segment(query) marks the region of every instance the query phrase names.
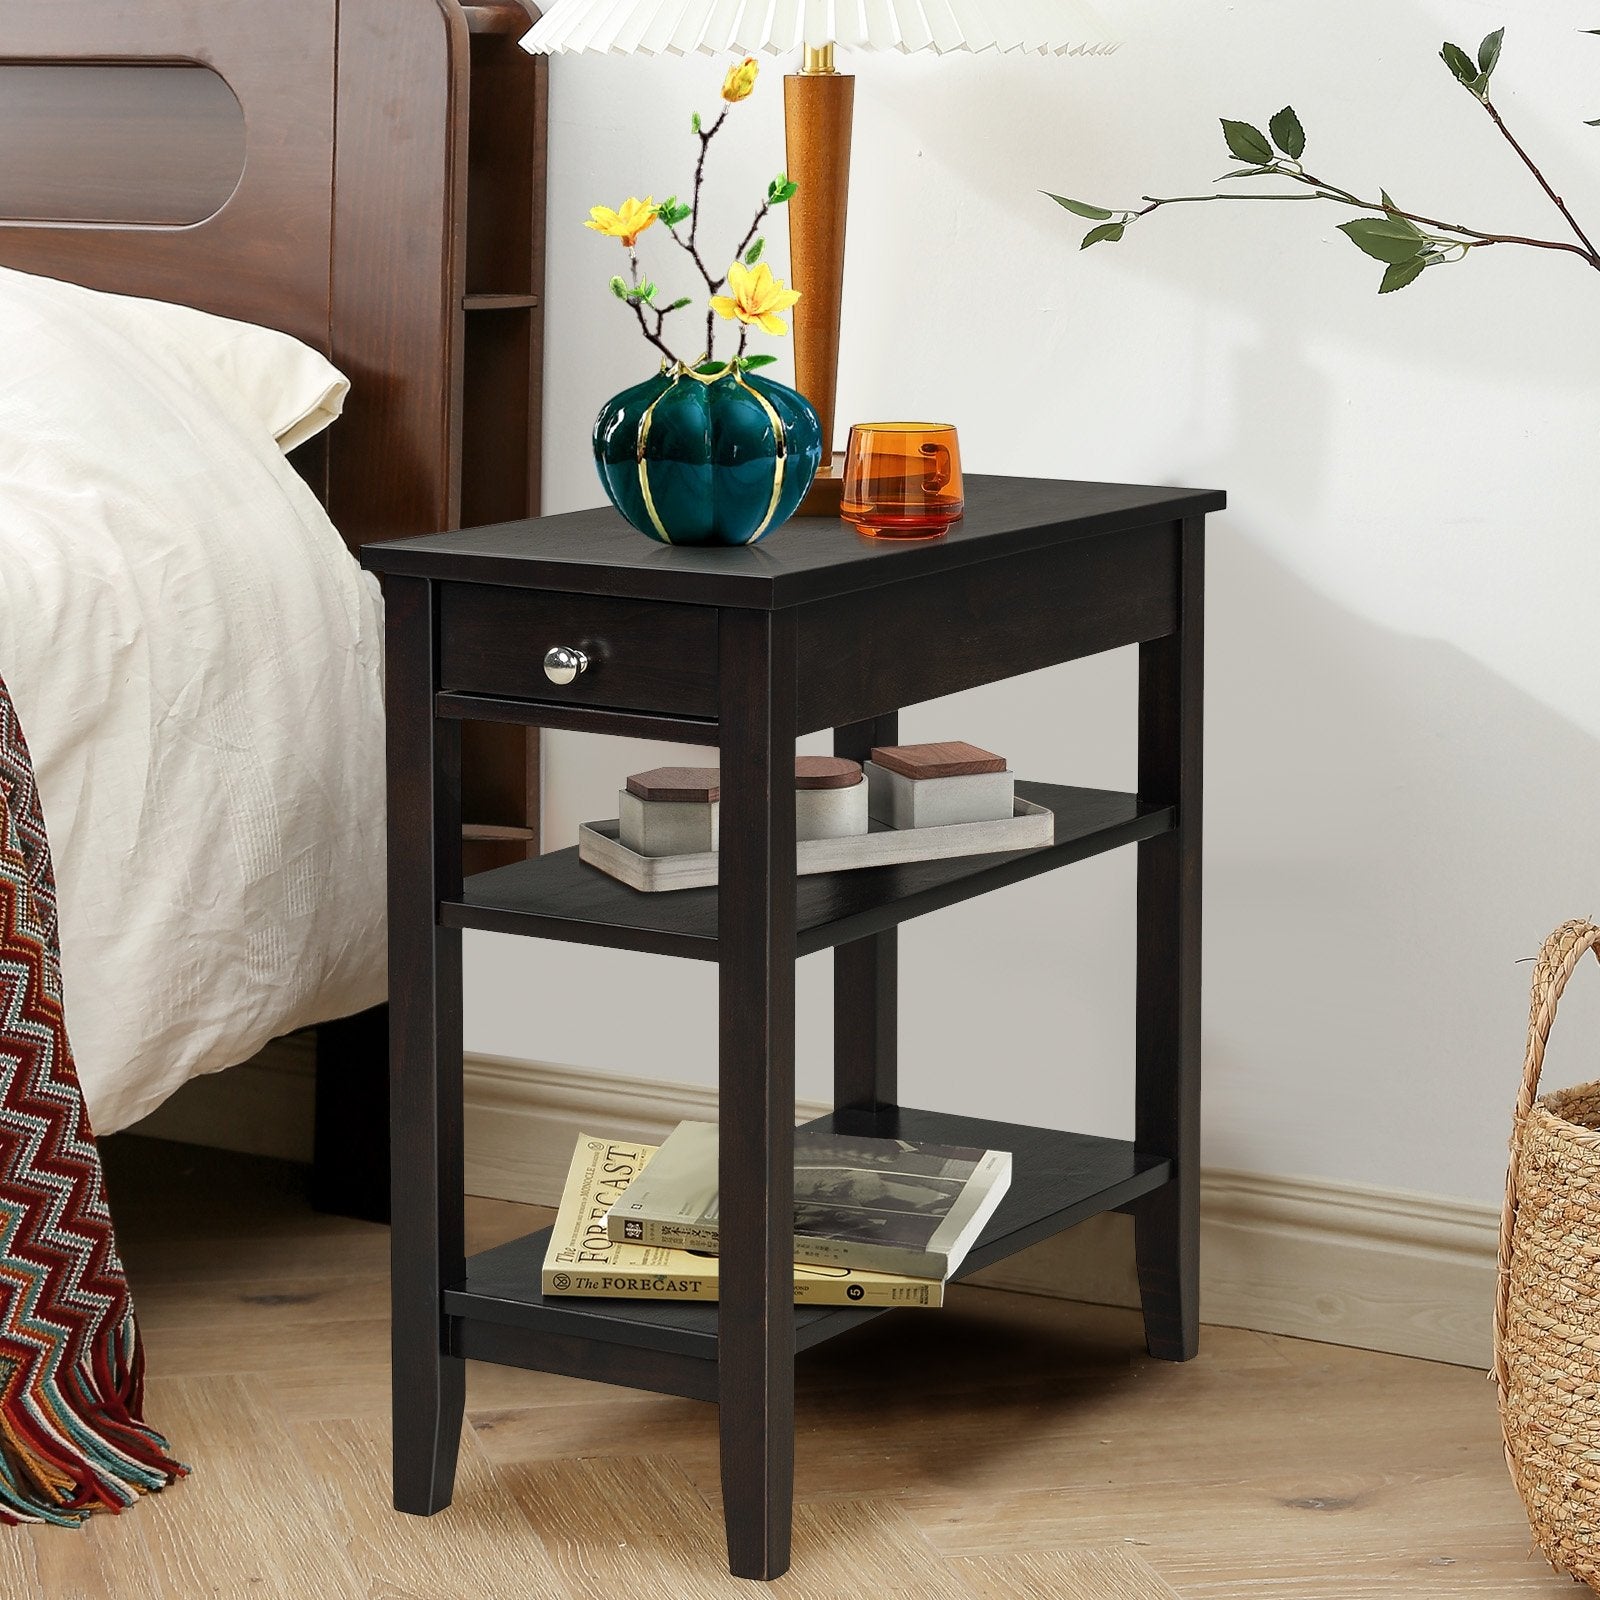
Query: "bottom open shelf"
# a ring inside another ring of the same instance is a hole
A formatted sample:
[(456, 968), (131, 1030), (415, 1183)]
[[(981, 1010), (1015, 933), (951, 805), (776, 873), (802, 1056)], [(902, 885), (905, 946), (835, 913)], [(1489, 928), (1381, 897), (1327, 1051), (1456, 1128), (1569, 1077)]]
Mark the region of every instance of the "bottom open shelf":
[[(549, 1237), (548, 1228), (472, 1257), (463, 1283), (445, 1290), (443, 1311), (454, 1320), (452, 1347), (459, 1354), (708, 1397), (715, 1392), (717, 1304), (543, 1297), (539, 1276)], [(1014, 1156), (1012, 1187), (957, 1274), (957, 1280), (1092, 1216), (1118, 1208), (1166, 1183), (1172, 1170), (1168, 1159), (1139, 1152), (1126, 1141), (904, 1108), (878, 1114), (838, 1110), (808, 1125), (840, 1132), (1010, 1150)], [(888, 1308), (808, 1307), (795, 1309), (797, 1347), (802, 1350), (868, 1322)], [(581, 1357), (580, 1341), (622, 1347), (590, 1362)], [(636, 1373), (629, 1372), (626, 1349), (642, 1352)], [(662, 1375), (659, 1358), (665, 1357), (671, 1370)], [(699, 1375), (688, 1369), (706, 1363)]]

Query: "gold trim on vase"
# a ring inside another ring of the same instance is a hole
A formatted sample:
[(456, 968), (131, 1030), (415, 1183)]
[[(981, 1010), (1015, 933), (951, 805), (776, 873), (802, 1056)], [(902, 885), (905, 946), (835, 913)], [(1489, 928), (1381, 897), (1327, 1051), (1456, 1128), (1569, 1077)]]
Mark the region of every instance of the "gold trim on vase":
[(753, 543), (763, 536), (771, 524), (781, 499), (785, 478), (787, 451), (786, 429), (780, 416), (768, 400), (746, 380), (743, 368), (732, 368), (736, 383), (753, 397), (766, 413), (774, 434), (775, 454), (772, 492), (767, 511), (760, 525), (744, 543)]
[(671, 545), (673, 542), (660, 517), (654, 501), (649, 482), (646, 455), (646, 447), (655, 409), (666, 395), (671, 393), (676, 381), (676, 373), (671, 383), (650, 403), (642, 417), (635, 448), (637, 473), (644, 505), (653, 527), (663, 542)]

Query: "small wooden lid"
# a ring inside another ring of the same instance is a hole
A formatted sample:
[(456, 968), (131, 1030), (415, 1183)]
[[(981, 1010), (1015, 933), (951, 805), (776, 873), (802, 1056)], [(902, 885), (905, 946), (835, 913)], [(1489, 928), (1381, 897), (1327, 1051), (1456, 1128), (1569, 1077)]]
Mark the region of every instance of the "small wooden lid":
[(720, 768), (663, 767), (631, 775), (626, 780), (626, 791), (646, 801), (685, 803), (711, 803), (720, 800)]
[(849, 788), (861, 783), (865, 777), (860, 763), (844, 758), (821, 756), (802, 756), (795, 759), (795, 785), (798, 790), (820, 790)]
[(873, 748), (871, 758), (878, 767), (914, 780), (1001, 773), (1007, 770), (1005, 758), (965, 742), (956, 741)]

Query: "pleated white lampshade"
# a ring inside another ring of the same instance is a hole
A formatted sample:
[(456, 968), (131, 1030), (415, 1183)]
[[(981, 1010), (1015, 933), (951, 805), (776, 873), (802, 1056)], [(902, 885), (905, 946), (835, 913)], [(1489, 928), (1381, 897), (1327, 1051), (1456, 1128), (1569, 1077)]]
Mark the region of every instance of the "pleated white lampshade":
[(592, 51), (618, 54), (777, 53), (832, 44), (852, 51), (1021, 52), (1061, 55), (1108, 54), (1118, 46), (1116, 36), (1085, 0), (554, 0), (522, 43), (532, 53)]

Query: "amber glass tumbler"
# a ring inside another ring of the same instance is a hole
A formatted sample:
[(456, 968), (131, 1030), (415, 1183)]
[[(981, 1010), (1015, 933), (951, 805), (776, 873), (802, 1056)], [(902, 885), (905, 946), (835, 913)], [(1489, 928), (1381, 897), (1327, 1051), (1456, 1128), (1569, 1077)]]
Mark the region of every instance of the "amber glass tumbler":
[(956, 428), (950, 425), (915, 422), (858, 423), (851, 428), (843, 476), (841, 516), (866, 535), (884, 538), (928, 538), (943, 534), (964, 512), (963, 488)]

